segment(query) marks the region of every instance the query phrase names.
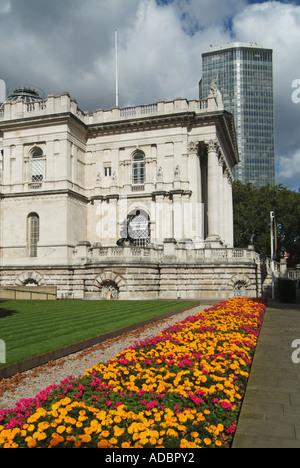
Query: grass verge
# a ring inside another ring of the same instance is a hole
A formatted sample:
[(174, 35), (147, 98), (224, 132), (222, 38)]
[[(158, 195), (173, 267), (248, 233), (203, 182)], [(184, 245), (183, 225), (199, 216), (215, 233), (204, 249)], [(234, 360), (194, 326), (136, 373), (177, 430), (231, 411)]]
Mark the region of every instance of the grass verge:
[(0, 339), (4, 341), (6, 346), (6, 363), (0, 364), (0, 368), (72, 344), (89, 338), (116, 330), (178, 310), (182, 308), (191, 306), (196, 303), (192, 301), (74, 301), (44, 301), (8, 300), (0, 302)]

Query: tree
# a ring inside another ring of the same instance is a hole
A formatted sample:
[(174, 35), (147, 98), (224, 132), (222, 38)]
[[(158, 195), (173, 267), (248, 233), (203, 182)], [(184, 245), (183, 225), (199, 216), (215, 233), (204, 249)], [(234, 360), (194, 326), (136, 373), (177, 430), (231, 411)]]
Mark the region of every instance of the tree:
[(288, 264), (291, 268), (300, 262), (300, 193), (292, 191), (281, 185), (275, 186), (265, 186), (258, 188), (250, 184), (243, 184), (238, 181), (233, 183), (234, 225), (235, 247), (247, 248), (250, 245), (254, 245), (256, 251), (264, 256), (270, 257), (271, 252), (270, 239), (270, 213), (272, 210), (275, 214), (277, 231), (277, 242), (276, 259), (279, 260), (284, 251), (289, 255)]

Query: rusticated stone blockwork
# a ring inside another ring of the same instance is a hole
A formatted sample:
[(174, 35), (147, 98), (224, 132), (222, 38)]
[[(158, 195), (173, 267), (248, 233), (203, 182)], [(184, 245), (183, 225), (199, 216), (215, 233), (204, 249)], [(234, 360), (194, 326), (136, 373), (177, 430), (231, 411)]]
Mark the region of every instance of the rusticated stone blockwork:
[[(246, 296), (253, 297), (262, 294), (262, 280), (259, 256), (251, 250), (239, 250), (239, 261), (235, 256), (237, 251), (233, 249), (223, 249), (223, 258), (213, 256), (215, 252), (205, 248), (204, 252), (188, 250), (184, 253), (194, 256), (194, 261), (185, 262), (178, 260), (183, 257), (182, 249), (178, 249), (177, 256), (172, 260), (161, 252), (159, 262), (157, 258), (140, 264), (135, 257), (125, 256), (125, 252), (131, 254), (134, 248), (121, 248), (123, 254), (116, 257), (110, 256), (115, 251), (111, 249), (107, 249), (101, 263), (88, 262), (82, 265), (74, 265), (67, 269), (61, 266), (41, 268), (36, 271), (30, 271), (25, 267), (21, 269), (9, 268), (2, 272), (2, 280), (6, 285), (13, 286), (20, 283), (25, 277), (28, 282), (24, 284), (44, 284), (57, 286), (57, 298), (99, 299), (122, 299), (127, 300), (142, 299), (191, 299), (208, 300), (223, 299), (234, 296)], [(140, 250), (149, 252), (153, 248), (147, 247)], [(245, 256), (240, 257), (242, 251)]]

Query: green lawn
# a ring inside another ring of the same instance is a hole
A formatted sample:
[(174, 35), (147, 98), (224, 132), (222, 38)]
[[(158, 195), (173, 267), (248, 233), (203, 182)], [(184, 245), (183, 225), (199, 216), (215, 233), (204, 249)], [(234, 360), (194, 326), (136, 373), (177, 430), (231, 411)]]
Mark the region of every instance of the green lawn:
[(4, 340), (6, 347), (6, 364), (0, 363), (0, 367), (27, 359), (89, 338), (109, 332), (156, 317), (181, 308), (190, 306), (197, 303), (190, 301), (82, 301), (78, 300), (56, 301), (2, 300), (0, 304), (0, 340)]

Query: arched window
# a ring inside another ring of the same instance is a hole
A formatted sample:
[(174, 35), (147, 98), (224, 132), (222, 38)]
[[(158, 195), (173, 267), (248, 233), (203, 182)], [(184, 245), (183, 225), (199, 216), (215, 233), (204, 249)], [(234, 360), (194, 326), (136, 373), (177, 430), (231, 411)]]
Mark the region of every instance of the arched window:
[(131, 240), (132, 244), (138, 247), (147, 247), (150, 242), (150, 220), (148, 215), (145, 211), (136, 210), (128, 216), (128, 238)]
[(233, 289), (234, 297), (242, 297), (246, 296), (246, 284), (242, 281), (237, 281), (234, 286), (234, 291)]
[(31, 213), (28, 215), (27, 222), (27, 232), (29, 251), (29, 256), (32, 257), (37, 257), (37, 246), (39, 239), (39, 216), (35, 213)]
[(102, 299), (111, 300), (117, 300), (119, 297), (119, 289), (115, 282), (108, 281), (103, 283), (102, 292), (101, 297), (102, 295)]
[(43, 180), (44, 176), (44, 155), (42, 149), (37, 147), (32, 150), (31, 155), (31, 182), (40, 182)]
[(146, 174), (145, 167), (145, 155), (142, 151), (138, 151), (133, 155), (132, 168), (132, 184), (135, 185), (143, 185), (145, 181)]

